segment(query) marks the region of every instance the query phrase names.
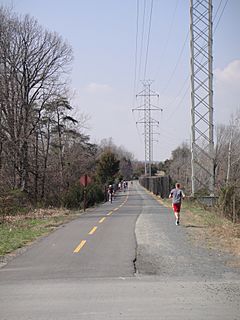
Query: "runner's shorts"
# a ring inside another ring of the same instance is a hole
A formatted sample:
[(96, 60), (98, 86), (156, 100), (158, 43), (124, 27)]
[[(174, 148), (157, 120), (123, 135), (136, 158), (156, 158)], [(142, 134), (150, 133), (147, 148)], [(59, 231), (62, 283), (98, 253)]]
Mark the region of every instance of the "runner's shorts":
[(174, 205), (173, 203), (173, 208), (174, 212), (180, 212), (181, 204), (182, 203), (175, 203)]

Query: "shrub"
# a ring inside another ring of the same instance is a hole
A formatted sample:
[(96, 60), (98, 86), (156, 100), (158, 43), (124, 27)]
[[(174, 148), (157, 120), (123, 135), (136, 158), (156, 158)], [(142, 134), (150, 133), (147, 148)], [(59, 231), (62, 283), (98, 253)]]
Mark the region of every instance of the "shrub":
[[(75, 184), (65, 195), (63, 201), (64, 206), (70, 209), (79, 209), (83, 208), (84, 194), (84, 187), (83, 187), (78, 184)], [(93, 206), (95, 204), (104, 201), (104, 193), (101, 186), (99, 184), (95, 183), (90, 183), (86, 188), (86, 193), (87, 207)]]
[(230, 219), (234, 222), (235, 222), (239, 221), (240, 217), (240, 204), (239, 189), (232, 185), (228, 185), (230, 186), (223, 186), (219, 192), (219, 205), (223, 214), (226, 218)]
[(8, 191), (8, 192), (1, 195), (0, 200), (0, 212), (1, 220), (3, 221), (5, 217), (6, 216), (10, 216), (22, 214), (26, 214), (30, 209), (31, 208), (31, 204), (27, 193), (18, 189), (13, 189), (15, 190)]
[(86, 188), (87, 206), (92, 206), (97, 203), (103, 202), (105, 197), (104, 198), (104, 193), (102, 188), (99, 184), (93, 183), (95, 184), (91, 184)]
[(64, 207), (71, 209), (76, 208), (76, 209), (80, 209), (82, 207), (84, 192), (84, 188), (78, 184), (75, 184), (75, 185), (71, 187), (69, 191), (63, 196), (63, 203)]

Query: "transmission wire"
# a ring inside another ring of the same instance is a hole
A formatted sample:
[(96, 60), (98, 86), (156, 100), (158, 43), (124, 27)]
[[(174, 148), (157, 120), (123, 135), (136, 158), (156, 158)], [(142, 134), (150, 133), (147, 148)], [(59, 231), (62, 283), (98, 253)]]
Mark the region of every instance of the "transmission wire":
[(219, 18), (214, 29), (214, 33), (215, 32), (219, 24), (224, 12), (226, 7), (229, 0), (226, 0), (225, 3), (225, 4), (222, 10)]
[(221, 6), (223, 0), (221, 0), (219, 4), (213, 19), (214, 22), (216, 18), (219, 10)]
[[(172, 17), (170, 25), (167, 36), (162, 52), (161, 52), (159, 60), (162, 61), (163, 58), (167, 50), (168, 45), (169, 41), (172, 31), (174, 23), (174, 19), (176, 14), (177, 8), (180, 0), (177, 0), (176, 3)], [(158, 74), (160, 69), (160, 65), (158, 69), (157, 67), (157, 70), (155, 74), (155, 76), (155, 78), (154, 76), (155, 79)]]
[(136, 30), (135, 47), (135, 55), (134, 62), (135, 60), (134, 71), (134, 76), (133, 93), (133, 106), (135, 105), (134, 101), (135, 101), (136, 87), (137, 76), (137, 72), (138, 54), (138, 35), (139, 27), (138, 29), (139, 21), (139, 0), (137, 0), (136, 3), (137, 10), (136, 21)]
[(149, 21), (148, 37), (147, 39), (147, 43), (146, 56), (145, 61), (144, 76), (144, 80), (146, 77), (147, 66), (148, 60), (148, 53), (149, 49), (150, 37), (151, 30), (152, 18), (153, 4), (153, 0), (151, 2), (150, 16)]
[(145, 23), (146, 7), (146, 0), (144, 0), (144, 8), (143, 13), (142, 28), (141, 42), (140, 55), (139, 63), (138, 76), (141, 77), (141, 71), (142, 63), (142, 59), (143, 43), (144, 33), (145, 27)]

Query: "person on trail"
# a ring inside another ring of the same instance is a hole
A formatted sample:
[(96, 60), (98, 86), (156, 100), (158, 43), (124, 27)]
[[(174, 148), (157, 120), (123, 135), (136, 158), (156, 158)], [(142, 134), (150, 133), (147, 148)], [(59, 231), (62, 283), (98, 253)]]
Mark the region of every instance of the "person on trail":
[(180, 212), (182, 199), (186, 198), (185, 197), (185, 195), (183, 192), (180, 188), (180, 183), (176, 183), (175, 188), (171, 190), (169, 197), (170, 198), (172, 198), (172, 205), (176, 220), (175, 222), (177, 226), (178, 225), (180, 224)]
[(109, 185), (108, 192), (109, 202), (111, 202), (112, 204), (114, 190), (112, 185)]

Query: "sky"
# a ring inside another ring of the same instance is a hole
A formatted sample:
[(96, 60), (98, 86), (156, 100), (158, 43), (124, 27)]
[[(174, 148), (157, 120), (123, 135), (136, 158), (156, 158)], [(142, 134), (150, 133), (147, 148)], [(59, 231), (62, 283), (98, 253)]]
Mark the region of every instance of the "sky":
[[(88, 120), (82, 130), (91, 137), (91, 142), (100, 143), (102, 139), (112, 138), (115, 144), (123, 147), (134, 154), (135, 158), (139, 160), (144, 160), (144, 140), (142, 124), (138, 123), (143, 115), (140, 111), (132, 111), (142, 104), (141, 99), (135, 97), (143, 89), (141, 80), (148, 79), (154, 80), (150, 89), (159, 94), (159, 98), (152, 97), (151, 103), (164, 111), (155, 111), (153, 116), (159, 123), (159, 127), (154, 129), (153, 161), (162, 161), (171, 158), (171, 152), (184, 142), (190, 144), (191, 121), (190, 112), (191, 108), (190, 89), (190, 0), (153, 0), (153, 7), (150, 0), (5, 0), (0, 0), (1, 5), (13, 7), (13, 11), (22, 15), (29, 14), (37, 19), (40, 25), (50, 31), (56, 32), (72, 46), (74, 57), (70, 78), (69, 86), (72, 93), (72, 105), (77, 116), (85, 115)], [(214, 106), (214, 125), (229, 123), (231, 115), (240, 107), (240, 0), (213, 0), (214, 33), (213, 38)], [(145, 20), (143, 20), (144, 1), (146, 1)]]

